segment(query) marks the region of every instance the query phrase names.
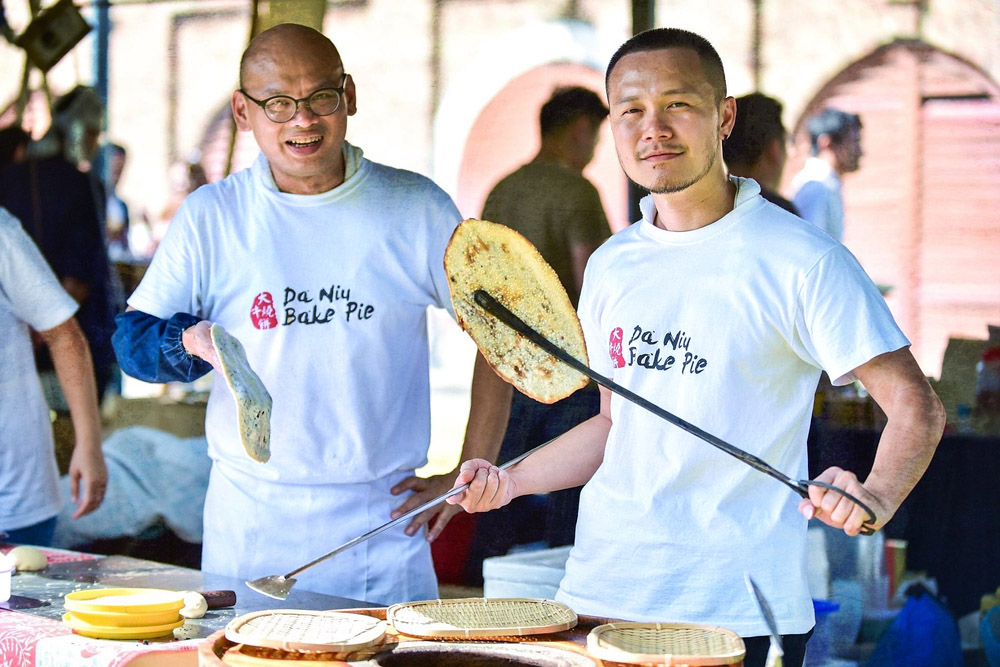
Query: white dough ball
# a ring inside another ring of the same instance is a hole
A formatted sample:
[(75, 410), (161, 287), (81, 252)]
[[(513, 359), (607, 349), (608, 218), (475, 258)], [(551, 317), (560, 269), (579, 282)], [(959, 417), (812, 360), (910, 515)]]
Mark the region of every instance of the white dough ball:
[(208, 608), (207, 602), (204, 596), (197, 592), (193, 591), (187, 591), (184, 595), (184, 606), (179, 612), (182, 617), (192, 619), (203, 618)]
[(7, 554), (8, 559), (18, 571), (36, 571), (44, 569), (47, 565), (47, 557), (36, 548), (31, 546), (22, 545), (13, 548)]

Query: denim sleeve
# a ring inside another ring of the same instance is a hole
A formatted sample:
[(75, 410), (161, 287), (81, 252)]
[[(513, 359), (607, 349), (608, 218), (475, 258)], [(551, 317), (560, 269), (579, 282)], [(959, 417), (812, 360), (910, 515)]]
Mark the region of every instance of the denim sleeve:
[(189, 382), (203, 376), (213, 368), (209, 363), (188, 353), (184, 348), (181, 339), (183, 331), (203, 319), (187, 313), (177, 313), (165, 320), (137, 310), (131, 310), (116, 316), (116, 329), (112, 337), (113, 346), (120, 366), (126, 374), (142, 381), (158, 383), (173, 381)]

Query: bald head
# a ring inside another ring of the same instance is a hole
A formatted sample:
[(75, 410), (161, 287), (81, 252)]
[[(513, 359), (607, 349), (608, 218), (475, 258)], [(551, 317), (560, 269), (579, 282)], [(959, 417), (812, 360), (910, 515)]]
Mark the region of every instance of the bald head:
[(312, 28), (298, 24), (287, 23), (277, 25), (262, 32), (252, 39), (240, 61), (240, 88), (244, 88), (248, 75), (261, 68), (274, 67), (280, 69), (292, 58), (308, 59), (321, 62), (333, 69), (341, 68), (342, 64), (339, 53), (334, 45), (326, 36)]

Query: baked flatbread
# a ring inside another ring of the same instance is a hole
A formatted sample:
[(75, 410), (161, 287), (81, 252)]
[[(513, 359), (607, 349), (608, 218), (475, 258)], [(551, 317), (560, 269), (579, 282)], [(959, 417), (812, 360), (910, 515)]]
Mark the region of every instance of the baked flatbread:
[(224, 377), (236, 403), (239, 429), (241, 441), (248, 455), (254, 460), (262, 463), (269, 460), (270, 418), (272, 400), (262, 381), (252, 369), (248, 361), (242, 344), (218, 324), (211, 324), (211, 334), (213, 345), (222, 365)]
[(555, 272), (526, 238), (506, 225), (470, 218), (457, 227), (446, 249), (444, 262), (453, 306), (459, 324), (474, 340), (485, 358), (497, 373), (527, 396), (544, 403), (553, 403), (568, 396), (588, 383), (587, 377), (551, 355), (480, 307), (474, 300), (473, 293), (481, 288), (547, 339), (586, 365), (588, 360), (582, 329), (570, 300)]

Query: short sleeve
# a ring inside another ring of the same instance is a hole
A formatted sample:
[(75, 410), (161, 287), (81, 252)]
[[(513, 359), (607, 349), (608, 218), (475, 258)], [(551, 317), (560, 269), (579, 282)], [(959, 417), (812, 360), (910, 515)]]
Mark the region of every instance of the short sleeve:
[(187, 197), (173, 218), (140, 283), (128, 300), (129, 306), (162, 319), (169, 319), (174, 313), (181, 312), (199, 314), (200, 300), (198, 293), (199, 276), (198, 243), (196, 236), (195, 216), (200, 193), (196, 192)]
[(446, 273), (444, 267), (444, 253), (455, 229), (462, 218), (460, 213), (450, 197), (443, 191), (434, 186), (435, 191), (432, 195), (433, 203), (427, 223), (429, 227), (429, 233), (433, 235), (428, 244), (428, 269), (430, 273), (436, 302), (439, 307), (446, 309), (453, 319), (455, 317)]
[(879, 355), (909, 346), (909, 342), (896, 323), (882, 295), (853, 255), (843, 246), (838, 244), (822, 256), (805, 277), (798, 294), (794, 344), (801, 357), (824, 369), (838, 386), (854, 381), (853, 370)]
[[(578, 311), (578, 315), (584, 335), (590, 369), (609, 378), (613, 373), (612, 355), (611, 350), (614, 343), (615, 330), (608, 332), (603, 331), (601, 310), (604, 299), (599, 285), (602, 272), (591, 262), (585, 270)], [(622, 344), (620, 335), (617, 344)]]
[(79, 306), (62, 287), (37, 247), (17, 220), (4, 209), (0, 208), (0, 296), (5, 297), (13, 314), (37, 331), (46, 331), (63, 323), (73, 316)]

